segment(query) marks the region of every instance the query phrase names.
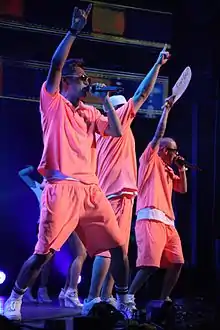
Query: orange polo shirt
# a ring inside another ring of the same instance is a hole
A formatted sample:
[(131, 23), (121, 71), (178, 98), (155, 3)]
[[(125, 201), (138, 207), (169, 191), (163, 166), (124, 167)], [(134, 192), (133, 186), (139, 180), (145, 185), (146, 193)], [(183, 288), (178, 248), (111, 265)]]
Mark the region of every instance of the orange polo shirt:
[(118, 138), (112, 137), (103, 138), (102, 136), (97, 136), (97, 175), (99, 179), (100, 186), (107, 197), (108, 196), (118, 194), (124, 191), (137, 191), (137, 169), (134, 137), (132, 132), (130, 126), (135, 116), (135, 113), (133, 100), (132, 98), (116, 111), (122, 125), (122, 137)]
[(86, 105), (80, 101), (78, 106), (74, 107), (69, 101), (58, 92), (52, 95), (47, 91), (44, 83), (41, 90), (40, 99), (40, 108), (44, 147), (43, 154), (38, 169), (41, 175), (48, 177), (48, 173), (57, 172), (68, 178), (73, 178), (79, 181), (88, 184), (98, 184), (98, 179), (96, 175), (96, 145), (95, 132), (103, 135), (108, 124), (108, 119), (102, 115), (95, 107)]
[(174, 174), (172, 168), (165, 164), (161, 158), (158, 154), (159, 146), (154, 149), (149, 144), (140, 158), (140, 164), (138, 176), (138, 187), (137, 208), (137, 212), (145, 208), (150, 208), (159, 210), (163, 212), (169, 219), (174, 220), (175, 218), (172, 205), (173, 180), (180, 178)]

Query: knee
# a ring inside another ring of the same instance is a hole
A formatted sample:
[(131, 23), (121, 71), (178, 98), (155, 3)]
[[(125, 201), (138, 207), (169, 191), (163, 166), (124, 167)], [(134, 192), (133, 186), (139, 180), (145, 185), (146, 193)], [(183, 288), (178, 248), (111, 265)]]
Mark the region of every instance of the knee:
[(51, 259), (54, 254), (55, 251), (51, 250), (49, 253), (45, 254), (35, 254), (30, 257), (26, 262), (26, 263), (31, 264), (31, 268), (36, 269), (37, 269), (41, 267), (47, 262)]
[(87, 256), (87, 255), (86, 251), (81, 251), (81, 252), (77, 257), (78, 260), (83, 263), (85, 260)]

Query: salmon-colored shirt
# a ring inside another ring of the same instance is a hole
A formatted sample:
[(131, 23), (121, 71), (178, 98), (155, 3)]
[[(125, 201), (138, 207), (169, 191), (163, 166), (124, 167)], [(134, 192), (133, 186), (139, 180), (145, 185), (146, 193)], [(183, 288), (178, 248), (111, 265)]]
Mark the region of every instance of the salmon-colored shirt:
[(67, 177), (73, 178), (87, 184), (98, 183), (98, 179), (96, 175), (96, 145), (95, 132), (103, 135), (108, 124), (108, 119), (102, 115), (97, 109), (92, 106), (88, 106), (81, 102), (75, 107), (64, 97), (57, 91), (53, 96), (47, 91), (44, 83), (41, 90), (40, 99), (40, 108), (44, 147), (43, 153), (38, 170), (43, 176), (47, 176), (49, 172), (57, 171)]
[(134, 103), (132, 97), (130, 100), (117, 110), (117, 114), (120, 119), (122, 126), (122, 137), (119, 138), (111, 137), (104, 138), (100, 136), (97, 137), (97, 175), (99, 179), (99, 183), (103, 191), (107, 196), (120, 193), (124, 191), (137, 191), (137, 170), (135, 148), (135, 141), (130, 126), (135, 116)]
[(141, 209), (148, 208), (154, 208), (163, 212), (169, 219), (174, 220), (175, 218), (172, 205), (173, 180), (180, 178), (176, 175), (175, 175), (171, 167), (165, 164), (161, 158), (158, 154), (158, 146), (154, 150), (149, 144), (140, 158), (140, 164), (138, 176), (138, 187), (137, 210), (137, 214)]

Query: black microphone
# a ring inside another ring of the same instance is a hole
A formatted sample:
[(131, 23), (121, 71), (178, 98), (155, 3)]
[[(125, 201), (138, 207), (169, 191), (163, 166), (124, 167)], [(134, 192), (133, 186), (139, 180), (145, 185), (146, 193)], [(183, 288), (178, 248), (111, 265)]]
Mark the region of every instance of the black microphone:
[(89, 86), (89, 89), (91, 93), (100, 92), (115, 92), (120, 93), (124, 91), (124, 88), (116, 86), (99, 86), (99, 84), (93, 84)]
[(185, 160), (180, 158), (176, 158), (175, 161), (175, 163), (179, 164), (179, 165), (187, 167), (187, 168), (199, 171), (202, 171), (202, 169), (200, 169), (197, 165), (193, 164), (190, 163)]

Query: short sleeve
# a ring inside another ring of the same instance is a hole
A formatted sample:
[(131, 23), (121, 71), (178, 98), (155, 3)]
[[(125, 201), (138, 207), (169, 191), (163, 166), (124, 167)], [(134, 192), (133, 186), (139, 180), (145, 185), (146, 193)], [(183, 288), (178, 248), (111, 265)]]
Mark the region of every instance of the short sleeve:
[(61, 98), (61, 95), (58, 90), (55, 94), (50, 94), (46, 89), (46, 82), (44, 82), (41, 88), (40, 97), (40, 111), (44, 113), (51, 110), (55, 110), (59, 107), (59, 103)]
[(169, 172), (170, 176), (173, 181), (176, 180), (174, 181), (178, 180), (176, 181), (180, 180), (180, 177), (174, 173), (173, 169), (169, 167)]
[(95, 132), (101, 135), (101, 136), (105, 136), (105, 131), (108, 126), (108, 118), (104, 116), (95, 108), (94, 107), (95, 121)]
[(158, 154), (159, 146), (158, 146), (154, 148), (152, 148), (151, 142), (150, 142), (147, 147), (144, 151), (140, 158), (140, 162), (143, 161), (147, 163), (148, 163), (152, 160), (156, 158), (154, 157), (158, 157)]
[(122, 106), (116, 110), (116, 112), (121, 122), (123, 130), (124, 129), (129, 126), (129, 128), (132, 122), (135, 117), (136, 113), (134, 107), (134, 103), (133, 98), (131, 98)]

